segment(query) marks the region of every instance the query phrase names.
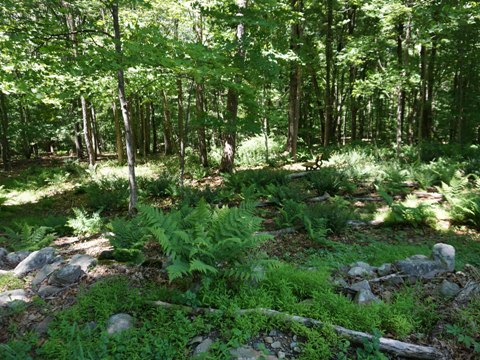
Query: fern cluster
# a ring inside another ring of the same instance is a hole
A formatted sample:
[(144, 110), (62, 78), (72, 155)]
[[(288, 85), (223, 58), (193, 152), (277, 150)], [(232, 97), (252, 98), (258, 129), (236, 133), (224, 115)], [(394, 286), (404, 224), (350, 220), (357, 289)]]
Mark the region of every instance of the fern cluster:
[(436, 221), (436, 216), (429, 204), (422, 203), (413, 195), (408, 195), (403, 203), (395, 203), (392, 197), (382, 191), (378, 191), (386, 201), (390, 208), (384, 220), (385, 224), (410, 224), (414, 226), (422, 226), (424, 225), (433, 227)]
[(103, 222), (100, 216), (100, 211), (94, 212), (90, 217), (86, 211), (78, 208), (73, 208), (74, 216), (73, 218), (69, 218), (67, 222), (67, 226), (73, 230), (73, 235), (88, 236), (101, 232), (103, 226)]
[(480, 228), (480, 179), (475, 175), (465, 175), (461, 172), (457, 171), (448, 184), (442, 182), (441, 186), (437, 188), (445, 197), (450, 207), (449, 211), (452, 221), (456, 223), (469, 224)]
[(190, 275), (205, 275), (209, 276), (218, 275), (246, 279), (256, 279), (261, 275), (262, 271), (256, 271), (261, 263), (251, 251), (262, 242), (267, 240), (270, 236), (254, 234), (260, 229), (261, 219), (253, 215), (254, 206), (250, 204), (243, 204), (239, 207), (230, 208), (226, 207), (220, 208), (211, 207), (203, 200), (194, 208), (185, 208), (165, 214), (156, 208), (143, 205), (138, 206), (139, 212), (138, 216), (172, 261), (167, 269), (170, 280)]
[(6, 237), (0, 237), (1, 242), (8, 240), (9, 243), (14, 244), (13, 247), (17, 250), (23, 249), (30, 250), (37, 250), (47, 246), (56, 238), (52, 228), (45, 226), (36, 227), (25, 223), (14, 226), (17, 228), (5, 227), (4, 229)]

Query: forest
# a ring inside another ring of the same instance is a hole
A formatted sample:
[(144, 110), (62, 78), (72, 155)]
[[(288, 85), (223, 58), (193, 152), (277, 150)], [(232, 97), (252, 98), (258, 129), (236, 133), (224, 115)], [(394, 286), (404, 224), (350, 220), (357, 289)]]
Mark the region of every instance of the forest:
[(463, 0), (1, 0), (0, 11), (0, 359), (329, 359), (480, 359), (480, 44), (480, 2)]

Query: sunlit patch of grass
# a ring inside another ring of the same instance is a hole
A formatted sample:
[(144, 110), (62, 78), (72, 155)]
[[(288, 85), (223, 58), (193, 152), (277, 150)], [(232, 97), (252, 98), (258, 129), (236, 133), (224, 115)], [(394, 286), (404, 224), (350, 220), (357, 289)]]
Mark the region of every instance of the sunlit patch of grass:
[(11, 290), (22, 288), (24, 284), (22, 280), (14, 276), (13, 274), (8, 273), (6, 274), (0, 274), (0, 293)]

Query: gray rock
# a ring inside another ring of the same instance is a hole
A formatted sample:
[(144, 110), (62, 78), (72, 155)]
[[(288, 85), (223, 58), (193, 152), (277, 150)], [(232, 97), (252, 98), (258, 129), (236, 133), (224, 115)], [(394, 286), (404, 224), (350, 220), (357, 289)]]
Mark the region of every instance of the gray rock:
[(48, 283), (50, 285), (62, 287), (70, 285), (78, 281), (85, 273), (80, 266), (76, 265), (71, 265), (69, 264), (60, 269), (55, 270), (49, 278)]
[(380, 277), (381, 276), (385, 276), (390, 274), (393, 272), (392, 265), (393, 264), (388, 263), (384, 263), (386, 264), (383, 264), (379, 267), (378, 267), (377, 271)]
[(193, 353), (194, 356), (196, 356), (200, 354), (208, 352), (210, 348), (213, 343), (213, 340), (209, 338), (204, 339), (199, 345), (197, 345)]
[(271, 346), (274, 349), (278, 349), (282, 347), (281, 343), (280, 341), (276, 341), (272, 343)]
[(34, 327), (34, 329), (38, 335), (43, 335), (47, 333), (49, 324), (54, 320), (53, 316), (47, 316), (39, 323)]
[(124, 313), (121, 313), (113, 315), (108, 319), (107, 324), (107, 333), (110, 335), (124, 331), (130, 329), (133, 325), (133, 318), (131, 315)]
[(30, 251), (16, 251), (18, 252), (13, 252), (8, 254), (5, 258), (6, 264), (7, 265), (11, 268), (15, 268), (19, 263), (28, 257), (31, 253)]
[(61, 266), (61, 262), (54, 262), (54, 263), (46, 265), (39, 270), (32, 281), (32, 286), (36, 287), (39, 285), (49, 276), (57, 269)]
[(271, 355), (265, 355), (261, 352), (256, 350), (249, 346), (243, 346), (236, 349), (230, 351), (231, 357), (232, 355), (232, 359), (241, 360), (255, 360), (260, 359), (271, 360), (275, 360), (279, 359), (275, 356)]
[(295, 346), (294, 350), (293, 348), (294, 352), (299, 353), (301, 352), (301, 348), (297, 346), (296, 348)]
[(202, 336), (196, 336), (191, 340), (190, 339), (189, 344), (192, 345), (201, 343), (204, 339)]
[(451, 282), (447, 280), (443, 280), (443, 281), (440, 287), (439, 292), (444, 298), (449, 299), (454, 297), (460, 292), (461, 288), (455, 283)]
[(277, 354), (278, 359), (284, 359), (286, 357), (286, 353), (281, 351), (280, 350)]
[(84, 254), (76, 254), (70, 259), (69, 264), (72, 265), (76, 265), (80, 266), (83, 271), (87, 272), (88, 268), (95, 266), (97, 264), (97, 260), (94, 258), (88, 255)]
[(371, 266), (368, 263), (360, 261), (356, 261), (358, 262), (351, 263), (350, 265), (351, 269), (353, 267), (361, 267), (366, 269), (371, 270)]
[(366, 280), (362, 280), (364, 281), (357, 282), (351, 285), (350, 288), (351, 289), (357, 292), (361, 291), (359, 290), (364, 290), (371, 291), (371, 288), (368, 281)]
[(336, 278), (338, 279), (334, 279), (333, 282), (334, 285), (340, 287), (347, 287), (348, 285), (347, 281), (341, 278)]
[(24, 289), (14, 289), (16, 290), (5, 291), (7, 292), (0, 293), (0, 306), (4, 306), (15, 301), (17, 301), (28, 302), (28, 298), (26, 293)]
[(348, 275), (352, 277), (360, 277), (369, 276), (373, 275), (373, 272), (369, 269), (363, 267), (355, 266), (356, 267), (352, 267), (348, 272)]
[(440, 262), (431, 260), (419, 259), (409, 259), (396, 262), (395, 265), (399, 271), (406, 275), (422, 278), (431, 278), (437, 275), (446, 271), (444, 266)]
[(2, 259), (6, 257), (8, 253), (8, 252), (5, 248), (1, 247), (0, 248), (0, 259)]
[(411, 256), (407, 259), (414, 260), (428, 260), (429, 258), (427, 256), (423, 255), (415, 255)]
[(274, 341), (272, 337), (270, 336), (268, 336), (264, 338), (264, 341), (269, 344), (272, 344)]
[(380, 301), (371, 291), (362, 289), (358, 292), (357, 293), (354, 299), (354, 302), (361, 305), (368, 304), (375, 302), (376, 303), (380, 302)]
[(392, 277), (386, 280), (385, 283), (386, 284), (390, 286), (394, 286), (401, 285), (405, 282), (404, 281), (402, 277), (397, 275), (397, 276)]
[(15, 267), (14, 272), (15, 276), (21, 277), (34, 270), (40, 269), (45, 265), (51, 263), (55, 260), (55, 251), (52, 247), (48, 247), (31, 253)]
[(44, 299), (47, 298), (53, 297), (54, 296), (62, 290), (61, 288), (55, 286), (47, 285), (42, 285), (37, 292), (40, 297)]
[(0, 269), (3, 269), (7, 267), (7, 264), (6, 257), (8, 253), (8, 251), (4, 248), (0, 248)]
[(433, 259), (441, 263), (445, 268), (448, 272), (453, 272), (455, 267), (455, 248), (449, 244), (438, 243), (433, 246), (432, 255)]
[(467, 304), (470, 300), (476, 298), (480, 298), (480, 284), (475, 282), (468, 282), (465, 286), (458, 294), (455, 299), (455, 303), (456, 302), (463, 305), (463, 304)]

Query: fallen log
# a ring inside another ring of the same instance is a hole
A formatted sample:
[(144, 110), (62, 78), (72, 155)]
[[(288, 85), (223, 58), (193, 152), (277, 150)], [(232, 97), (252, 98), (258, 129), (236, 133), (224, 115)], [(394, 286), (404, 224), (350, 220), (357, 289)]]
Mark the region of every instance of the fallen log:
[(307, 199), (308, 202), (320, 202), (328, 200), (331, 196), (326, 192), (325, 191), (324, 195)]
[[(398, 356), (415, 359), (433, 359), (437, 360), (446, 359), (446, 355), (441, 351), (434, 347), (413, 344), (387, 338), (379, 337), (379, 350), (394, 354)], [(292, 315), (270, 309), (262, 308), (256, 309), (241, 309), (236, 312), (240, 315), (257, 313), (259, 314), (272, 317), (280, 317), (289, 321), (300, 323), (306, 326), (330, 326), (330, 325), (311, 318), (300, 316)], [(344, 337), (354, 344), (361, 345), (366, 341), (370, 341), (374, 339), (374, 335), (363, 332), (352, 330), (336, 325), (331, 325), (335, 332)], [(217, 313), (222, 310), (211, 308), (196, 308), (168, 303), (161, 301), (154, 301), (151, 305), (160, 306), (166, 308), (178, 309), (192, 313)]]
[(289, 180), (290, 180), (307, 176), (310, 172), (304, 171), (306, 172), (301, 172), (289, 174), (285, 177)]
[(271, 231), (267, 231), (255, 232), (254, 235), (269, 235), (276, 236), (285, 234), (294, 233), (298, 231), (299, 229), (292, 227), (287, 227), (289, 228), (285, 228), (277, 230)]

